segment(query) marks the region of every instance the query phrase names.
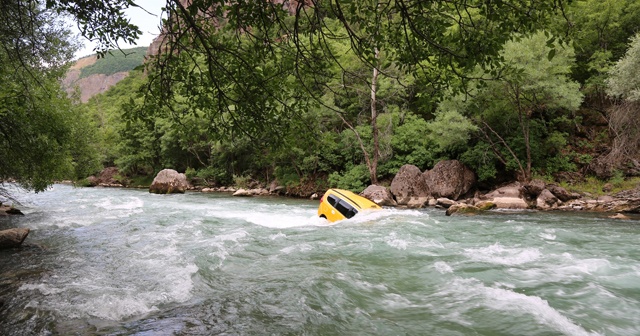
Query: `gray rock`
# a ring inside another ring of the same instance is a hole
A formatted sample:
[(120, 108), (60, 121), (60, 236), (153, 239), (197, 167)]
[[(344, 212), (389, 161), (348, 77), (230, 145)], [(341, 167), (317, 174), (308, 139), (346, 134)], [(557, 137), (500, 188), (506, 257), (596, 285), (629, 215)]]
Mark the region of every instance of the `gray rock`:
[(234, 192), (232, 196), (241, 197), (250, 197), (254, 195), (248, 190), (244, 189), (243, 189), (241, 188)]
[(536, 199), (542, 192), (545, 189), (546, 185), (544, 181), (538, 179), (534, 179), (523, 185), (524, 193), (531, 199)]
[(439, 198), (444, 197), (456, 200), (470, 191), (476, 182), (475, 173), (470, 169), (460, 162), (456, 160), (445, 160), (437, 163), (431, 170), (424, 172), (423, 177), (430, 193), (434, 198)]
[(547, 188), (550, 192), (560, 200), (563, 202), (567, 202), (568, 201), (576, 198), (574, 194), (570, 193), (565, 189), (559, 186), (555, 185), (551, 185), (547, 186)]
[(483, 196), (486, 199), (491, 199), (499, 197), (516, 198), (523, 198), (523, 187), (517, 182), (501, 187)]
[(0, 231), (0, 249), (19, 247), (23, 242), (29, 234), (30, 230), (26, 228), (14, 228)]
[(411, 197), (407, 204), (406, 204), (408, 208), (422, 208), (427, 206), (428, 204), (429, 199), (432, 199), (429, 197)]
[(360, 195), (370, 200), (380, 206), (396, 206), (397, 202), (393, 198), (393, 196), (390, 191), (386, 187), (375, 185), (369, 185), (365, 190), (360, 193)]
[(481, 211), (480, 209), (472, 205), (470, 205), (463, 203), (458, 203), (451, 206), (447, 209), (445, 213), (447, 216), (456, 215), (474, 215), (480, 213)]
[(430, 195), (428, 187), (423, 178), (422, 173), (418, 167), (413, 165), (403, 165), (398, 172), (391, 183), (390, 190), (391, 193), (395, 198), (398, 205), (407, 205), (412, 197), (427, 197)]
[(537, 198), (536, 200), (536, 204), (537, 208), (545, 210), (550, 208), (558, 204), (558, 200), (548, 189), (544, 189)]
[(184, 193), (189, 186), (185, 174), (179, 173), (172, 169), (165, 169), (160, 171), (154, 179), (148, 190), (152, 193), (161, 194), (180, 193)]
[(516, 197), (496, 197), (492, 199), (492, 202), (496, 204), (496, 208), (501, 209), (506, 209), (521, 210), (528, 209), (528, 205), (522, 198)]
[(456, 202), (450, 199), (446, 198), (442, 197), (444, 198), (438, 198), (436, 201), (436, 206), (442, 206), (440, 207), (448, 208), (453, 205), (457, 203)]

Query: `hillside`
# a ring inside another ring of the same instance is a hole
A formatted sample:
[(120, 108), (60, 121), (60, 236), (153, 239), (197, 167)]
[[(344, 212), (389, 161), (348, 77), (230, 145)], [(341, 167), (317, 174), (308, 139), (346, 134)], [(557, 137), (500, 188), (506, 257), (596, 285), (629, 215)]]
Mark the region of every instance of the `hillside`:
[(96, 55), (86, 56), (76, 61), (70, 68), (65, 79), (63, 81), (63, 85), (69, 94), (73, 94), (76, 89), (79, 90), (81, 102), (86, 102), (95, 95), (104, 92), (111, 87), (127, 76), (132, 69), (143, 64), (146, 53), (147, 47), (136, 47), (138, 48), (123, 49), (123, 53), (119, 51), (114, 51), (103, 58), (98, 59)]

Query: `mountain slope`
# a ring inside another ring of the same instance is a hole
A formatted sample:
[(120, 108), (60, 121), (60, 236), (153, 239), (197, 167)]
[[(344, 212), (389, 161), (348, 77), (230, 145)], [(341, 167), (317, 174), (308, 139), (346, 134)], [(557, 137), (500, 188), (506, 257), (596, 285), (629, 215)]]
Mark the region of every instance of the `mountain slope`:
[(111, 87), (126, 77), (132, 69), (143, 64), (147, 49), (147, 47), (136, 47), (138, 48), (123, 49), (123, 52), (117, 51), (112, 51), (112, 54), (108, 54), (103, 58), (98, 59), (96, 55), (86, 56), (76, 61), (70, 68), (62, 84), (70, 95), (78, 90), (81, 102), (86, 102), (94, 95), (104, 92)]

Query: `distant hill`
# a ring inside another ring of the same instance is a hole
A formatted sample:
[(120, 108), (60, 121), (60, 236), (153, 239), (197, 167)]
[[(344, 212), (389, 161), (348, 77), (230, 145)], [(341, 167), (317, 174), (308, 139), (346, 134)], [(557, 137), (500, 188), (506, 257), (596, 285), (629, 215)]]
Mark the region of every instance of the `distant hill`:
[(70, 94), (74, 93), (76, 89), (80, 91), (80, 100), (85, 103), (93, 96), (103, 92), (118, 82), (126, 77), (131, 70), (143, 64), (145, 56), (147, 51), (147, 47), (138, 47), (130, 49), (115, 50), (108, 54), (103, 58), (98, 59), (96, 55), (87, 56), (79, 59), (71, 66), (62, 84)]

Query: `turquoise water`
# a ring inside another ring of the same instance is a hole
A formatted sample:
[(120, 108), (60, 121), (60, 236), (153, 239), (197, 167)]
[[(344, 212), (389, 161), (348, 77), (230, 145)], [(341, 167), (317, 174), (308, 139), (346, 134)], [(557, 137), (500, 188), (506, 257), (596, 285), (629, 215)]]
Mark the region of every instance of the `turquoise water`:
[(276, 198), (234, 198), (226, 194), (154, 195), (143, 190), (84, 188), (57, 185), (41, 194), (18, 192), (18, 198), (24, 205), (25, 217), (0, 217), (0, 228), (25, 227), (33, 229), (26, 242), (32, 246), (17, 250), (0, 251), (0, 335), (334, 335), (640, 335), (640, 222), (612, 220), (593, 214), (539, 213), (494, 213), (472, 217), (446, 217), (441, 209), (414, 210), (384, 209), (332, 225), (316, 217), (317, 201)]

